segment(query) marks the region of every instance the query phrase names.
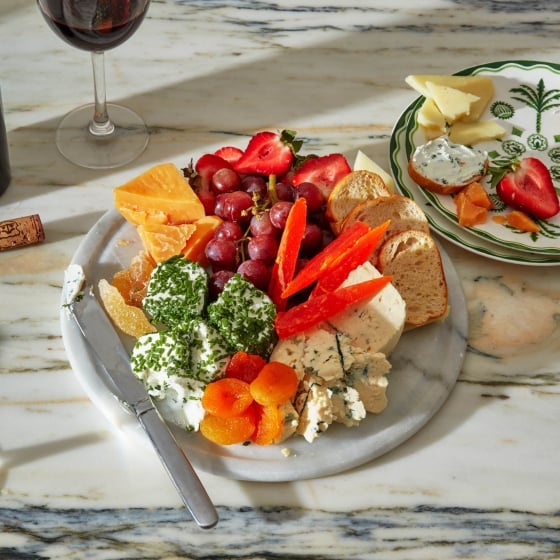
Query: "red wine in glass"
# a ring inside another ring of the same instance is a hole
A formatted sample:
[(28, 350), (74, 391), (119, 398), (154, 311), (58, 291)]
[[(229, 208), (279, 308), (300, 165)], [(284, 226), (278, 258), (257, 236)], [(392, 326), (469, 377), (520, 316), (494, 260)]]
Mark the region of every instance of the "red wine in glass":
[(85, 50), (92, 51), (101, 50), (105, 51), (120, 45), (134, 33), (142, 21), (147, 10), (147, 3), (142, 0), (112, 0), (92, 2), (69, 2), (65, 0), (44, 0), (40, 4), (45, 19), (53, 31), (60, 37), (73, 46)]
[(76, 109), (63, 118), (57, 130), (57, 148), (67, 159), (81, 166), (91, 168), (110, 168), (126, 164), (135, 159), (147, 146), (149, 135), (144, 121), (130, 109), (114, 104), (107, 104), (105, 90), (104, 51), (114, 48), (126, 41), (139, 27), (147, 11), (150, 0), (37, 0), (39, 8), (50, 28), (61, 38), (74, 47), (91, 52), (93, 67), (95, 104)]

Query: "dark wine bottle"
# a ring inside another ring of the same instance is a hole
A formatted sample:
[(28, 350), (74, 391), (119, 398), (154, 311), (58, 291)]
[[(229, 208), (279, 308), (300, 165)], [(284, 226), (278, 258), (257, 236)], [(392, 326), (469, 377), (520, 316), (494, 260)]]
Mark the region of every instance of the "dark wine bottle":
[(0, 195), (4, 193), (10, 182), (11, 176), (8, 147), (7, 136), (3, 113), (3, 105), (0, 91)]

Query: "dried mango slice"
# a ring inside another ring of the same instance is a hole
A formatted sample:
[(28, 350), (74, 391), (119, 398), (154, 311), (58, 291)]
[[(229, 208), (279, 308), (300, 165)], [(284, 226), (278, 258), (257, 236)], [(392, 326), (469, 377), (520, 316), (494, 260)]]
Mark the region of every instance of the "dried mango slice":
[(99, 294), (106, 311), (115, 325), (126, 334), (137, 338), (147, 333), (156, 332), (156, 328), (150, 323), (143, 311), (139, 308), (134, 306), (128, 305), (118, 289), (110, 284), (107, 280), (101, 279), (98, 284)]

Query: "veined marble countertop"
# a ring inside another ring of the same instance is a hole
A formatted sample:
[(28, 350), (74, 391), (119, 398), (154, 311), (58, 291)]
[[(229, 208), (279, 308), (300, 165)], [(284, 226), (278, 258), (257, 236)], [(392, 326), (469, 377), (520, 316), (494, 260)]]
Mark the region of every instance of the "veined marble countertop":
[(444, 406), (417, 435), (376, 461), (340, 475), (292, 483), (237, 482), (199, 473), (222, 517), (216, 529), (201, 532), (190, 519), (154, 453), (120, 435), (88, 399), (69, 366), (58, 321), (63, 273), (82, 238), (112, 203), (111, 189), (156, 162), (171, 161), (183, 166), (202, 152), (234, 141), (242, 145), (250, 133), (262, 129), (293, 128), (307, 140), (306, 150), (324, 153), (342, 150), (351, 160), (359, 148), (387, 169), (390, 130), (404, 108), (417, 96), (403, 81), (409, 73), (449, 73), (483, 62), (520, 58), (560, 63), (560, 6), (550, 1), (411, 0), (259, 1), (247, 0), (154, 0), (144, 23), (128, 42), (107, 54), (108, 98), (131, 106), (145, 117), (152, 134), (148, 150), (134, 163), (117, 171), (85, 171), (63, 160), (54, 146), (54, 128), (66, 111), (93, 99), (89, 54), (66, 45), (48, 29), (33, 0), (4, 0), (0, 6), (0, 80), (11, 154), (13, 181), (0, 200), (0, 220), (39, 213), (45, 226), (45, 243), (0, 254), (0, 557), (12, 559), (299, 558), (335, 559), (560, 558), (560, 277), (558, 267), (533, 267), (488, 260), (443, 241), (461, 279), (469, 313), (468, 352), (458, 382)]

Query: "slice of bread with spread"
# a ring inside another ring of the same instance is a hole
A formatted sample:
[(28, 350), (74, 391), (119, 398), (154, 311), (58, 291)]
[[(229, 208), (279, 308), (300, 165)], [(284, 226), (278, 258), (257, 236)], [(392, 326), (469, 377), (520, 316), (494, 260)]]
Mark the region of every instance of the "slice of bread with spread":
[(448, 303), (448, 291), (440, 253), (437, 245), (429, 233), (416, 230), (407, 230), (398, 233), (386, 239), (379, 250), (377, 265), (382, 274), (392, 276), (392, 282), (406, 303), (406, 327), (411, 328), (421, 326), (442, 318), (446, 315)]
[(392, 194), (379, 174), (366, 170), (356, 170), (347, 175), (336, 184), (331, 192), (327, 201), (326, 214), (328, 220), (334, 233), (338, 235), (341, 232), (344, 221), (348, 214), (358, 205), (362, 202), (375, 199), (382, 196), (388, 196)]
[(469, 184), (481, 180), (487, 172), (488, 162), (488, 155), (484, 152), (473, 149), (467, 146), (450, 142), (447, 137), (440, 137), (417, 147), (410, 158), (408, 164), (408, 172), (411, 179), (421, 187), (439, 194), (453, 194), (457, 193)]

